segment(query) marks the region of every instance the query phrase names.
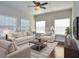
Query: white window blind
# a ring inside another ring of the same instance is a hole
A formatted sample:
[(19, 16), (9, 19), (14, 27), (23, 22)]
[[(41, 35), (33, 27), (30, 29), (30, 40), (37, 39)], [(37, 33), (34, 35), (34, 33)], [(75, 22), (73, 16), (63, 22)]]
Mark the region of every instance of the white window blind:
[(7, 29), (12, 31), (16, 31), (16, 18), (8, 16), (0, 15), (0, 38), (5, 36), (4, 31), (8, 30)]
[(30, 21), (25, 19), (21, 19), (21, 31), (29, 31), (30, 29)]
[(67, 18), (63, 19), (55, 19), (55, 34), (60, 34), (65, 35), (65, 31), (66, 27), (69, 27), (70, 25), (70, 18)]
[(8, 29), (14, 31), (16, 31), (16, 18), (7, 16), (0, 15), (0, 30), (3, 29), (1, 30), (6, 29)]
[(39, 33), (45, 33), (45, 21), (36, 21), (36, 32)]

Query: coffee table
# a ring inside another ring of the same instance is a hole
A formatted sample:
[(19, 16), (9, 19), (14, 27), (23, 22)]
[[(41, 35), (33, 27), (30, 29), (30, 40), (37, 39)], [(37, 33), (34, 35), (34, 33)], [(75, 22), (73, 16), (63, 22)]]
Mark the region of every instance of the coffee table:
[[(34, 44), (31, 48), (35, 50), (39, 51), (46, 47), (47, 46), (47, 42), (45, 40), (45, 42), (41, 42), (41, 39), (38, 39), (38, 41), (30, 41), (29, 44), (29, 46), (31, 42), (32, 43)], [(46, 42), (46, 44), (44, 43)]]

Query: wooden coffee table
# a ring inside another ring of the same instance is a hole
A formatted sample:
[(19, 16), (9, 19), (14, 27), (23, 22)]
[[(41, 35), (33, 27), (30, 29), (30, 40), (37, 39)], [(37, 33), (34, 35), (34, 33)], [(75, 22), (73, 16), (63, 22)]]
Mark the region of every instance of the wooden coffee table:
[[(38, 41), (30, 41), (29, 44), (29, 46), (31, 42), (32, 43), (34, 44), (31, 48), (35, 50), (39, 51), (46, 47), (47, 46), (47, 42), (45, 41), (43, 42), (41, 42), (41, 39), (38, 39)], [(46, 42), (46, 44), (44, 43)]]
[(46, 47), (43, 49), (39, 51), (37, 51), (33, 49), (31, 49), (31, 57), (34, 58), (45, 58), (56, 57), (54, 56), (55, 48), (57, 46), (58, 42), (48, 43), (50, 42), (48, 42)]

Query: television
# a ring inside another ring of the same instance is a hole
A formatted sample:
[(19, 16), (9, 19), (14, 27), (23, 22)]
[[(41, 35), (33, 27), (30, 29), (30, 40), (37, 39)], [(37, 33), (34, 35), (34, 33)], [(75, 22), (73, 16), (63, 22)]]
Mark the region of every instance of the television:
[(73, 35), (75, 38), (75, 39), (79, 40), (79, 17), (76, 17), (73, 22)]

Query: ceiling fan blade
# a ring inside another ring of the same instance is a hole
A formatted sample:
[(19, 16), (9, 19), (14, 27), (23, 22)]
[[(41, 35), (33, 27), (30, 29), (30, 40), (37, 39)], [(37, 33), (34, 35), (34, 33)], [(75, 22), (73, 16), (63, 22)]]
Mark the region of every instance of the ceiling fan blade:
[(39, 8), (46, 9), (46, 7), (45, 7), (41, 7)]
[(36, 7), (34, 6), (26, 6), (29, 7)]
[(37, 1), (33, 1), (33, 3), (37, 6), (41, 5), (39, 4), (41, 3)]
[(38, 2), (34, 1), (32, 2), (35, 4)]
[(39, 4), (41, 2), (35, 1), (32, 2), (35, 4)]
[(46, 2), (41, 4), (39, 5), (47, 5), (49, 3)]

